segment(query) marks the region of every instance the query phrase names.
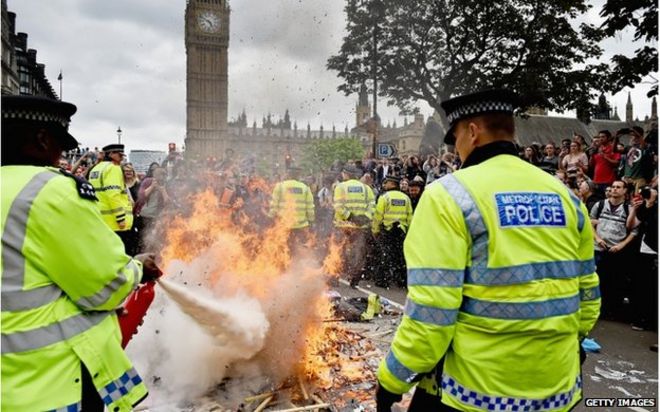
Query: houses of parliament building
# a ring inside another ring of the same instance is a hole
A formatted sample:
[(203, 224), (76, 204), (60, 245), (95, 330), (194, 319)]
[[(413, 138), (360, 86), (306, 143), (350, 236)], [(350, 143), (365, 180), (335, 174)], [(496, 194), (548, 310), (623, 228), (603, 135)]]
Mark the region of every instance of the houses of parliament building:
[[(186, 108), (187, 120), (185, 146), (186, 156), (203, 158), (212, 156), (221, 158), (228, 148), (239, 154), (252, 153), (275, 163), (281, 162), (287, 154), (296, 158), (300, 155), (303, 146), (315, 140), (348, 137), (358, 139), (367, 147), (370, 141), (363, 124), (371, 116), (366, 87), (361, 88), (355, 111), (356, 115), (355, 127), (339, 130), (333, 125), (327, 129), (322, 126), (317, 130), (311, 130), (310, 125), (300, 128), (291, 118), (288, 110), (276, 120), (271, 114), (263, 117), (259, 125), (254, 121), (249, 125), (245, 111), (241, 113), (232, 121), (228, 123), (228, 58), (230, 10), (227, 0), (188, 0), (185, 15), (186, 77)], [(404, 136), (404, 144), (413, 149), (418, 147), (424, 131), (424, 117), (418, 114), (411, 123), (399, 128), (392, 124), (382, 128), (380, 141), (391, 141), (393, 137)]]

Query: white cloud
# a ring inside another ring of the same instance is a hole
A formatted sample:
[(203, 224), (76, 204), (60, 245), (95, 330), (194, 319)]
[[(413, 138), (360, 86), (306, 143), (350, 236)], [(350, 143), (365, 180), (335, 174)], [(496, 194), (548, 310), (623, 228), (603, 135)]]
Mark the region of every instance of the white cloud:
[[(185, 133), (185, 95), (184, 0), (115, 0), (111, 1), (71, 0), (50, 1), (40, 0), (8, 0), (8, 9), (16, 13), (17, 31), (29, 33), (28, 46), (38, 50), (38, 61), (45, 64), (47, 76), (58, 92), (57, 74), (63, 69), (63, 97), (79, 106), (70, 130), (86, 146), (100, 146), (116, 140), (116, 130), (119, 125), (124, 132), (123, 139), (129, 149), (166, 149), (168, 141), (182, 144)], [(229, 54), (229, 118), (234, 117), (245, 107), (250, 125), (255, 118), (260, 126), (262, 116), (270, 112), (279, 117), (288, 108), (301, 129), (309, 122), (316, 129), (321, 123), (327, 131), (335, 124), (338, 130), (355, 123), (354, 108), (357, 96), (346, 97), (336, 91), (339, 79), (325, 68), (327, 58), (339, 49), (344, 33), (344, 1), (310, 0), (237, 0), (232, 2), (231, 35)], [(640, 85), (631, 91), (636, 115), (641, 118), (650, 113), (650, 103), (645, 96), (649, 85)], [(604, 43), (608, 54), (633, 51), (630, 32)], [(385, 106), (385, 99), (380, 99), (379, 111), (385, 123), (398, 117), (398, 109)], [(625, 116), (626, 91), (615, 95), (611, 102), (618, 107), (620, 116)], [(420, 104), (424, 114), (430, 115), (432, 111), (427, 104)], [(589, 14), (588, 19), (598, 20), (597, 7)]]

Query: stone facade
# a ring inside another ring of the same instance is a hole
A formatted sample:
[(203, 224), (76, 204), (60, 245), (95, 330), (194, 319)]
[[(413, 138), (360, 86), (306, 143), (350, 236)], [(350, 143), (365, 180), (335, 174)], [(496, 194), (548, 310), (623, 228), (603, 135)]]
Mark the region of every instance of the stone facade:
[(42, 96), (56, 100), (58, 97), (45, 75), (45, 65), (37, 62), (37, 50), (28, 48), (28, 33), (16, 32), (16, 14), (8, 11), (6, 0), (2, 0), (2, 90), (2, 94)]

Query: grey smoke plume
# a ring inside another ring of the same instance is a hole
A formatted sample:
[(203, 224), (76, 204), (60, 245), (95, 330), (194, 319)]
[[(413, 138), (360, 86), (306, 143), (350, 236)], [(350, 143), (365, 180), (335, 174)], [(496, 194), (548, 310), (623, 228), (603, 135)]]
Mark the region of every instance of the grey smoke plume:
[[(319, 264), (312, 258), (298, 257), (289, 269), (277, 277), (277, 281), (268, 285), (268, 293), (264, 296), (250, 296), (248, 291), (227, 286), (233, 285), (231, 268), (224, 266), (222, 256), (226, 246), (221, 240), (190, 263), (174, 261), (166, 268), (166, 274), (157, 289), (156, 298), (135, 338), (128, 347), (128, 352), (151, 392), (146, 402), (152, 410), (165, 411), (194, 402), (210, 392), (223, 399), (223, 407), (234, 407), (245, 397), (268, 386), (275, 386), (298, 371), (305, 346), (306, 326), (319, 321), (315, 306), (319, 299), (324, 299), (325, 284)], [(233, 382), (224, 386), (232, 392), (218, 395), (215, 388), (228, 376)], [(210, 274), (216, 274), (213, 283)]]

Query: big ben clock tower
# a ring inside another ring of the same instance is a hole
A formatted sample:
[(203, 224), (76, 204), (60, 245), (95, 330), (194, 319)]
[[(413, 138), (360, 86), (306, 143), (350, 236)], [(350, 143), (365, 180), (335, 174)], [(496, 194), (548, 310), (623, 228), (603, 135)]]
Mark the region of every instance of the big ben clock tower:
[(187, 104), (186, 153), (194, 155), (220, 157), (225, 149), (227, 129), (228, 95), (228, 68), (229, 16), (230, 10), (226, 0), (188, 0), (185, 13), (185, 41), (187, 60), (187, 83), (186, 98)]

